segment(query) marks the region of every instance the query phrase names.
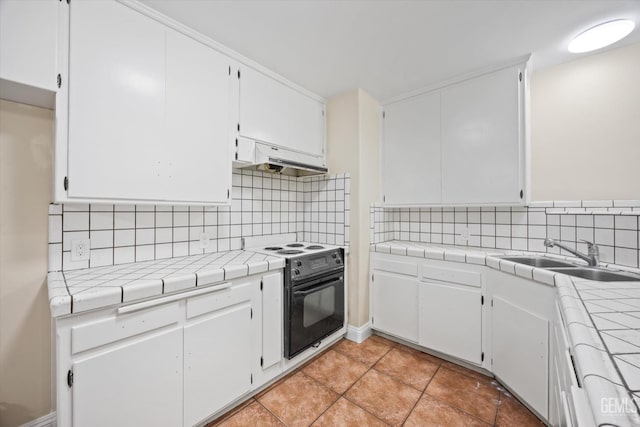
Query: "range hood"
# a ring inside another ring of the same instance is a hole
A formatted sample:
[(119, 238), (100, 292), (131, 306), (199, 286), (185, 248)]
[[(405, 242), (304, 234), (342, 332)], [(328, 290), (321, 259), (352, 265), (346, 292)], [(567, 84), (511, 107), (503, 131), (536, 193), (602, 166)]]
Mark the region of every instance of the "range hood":
[(243, 168), (248, 168), (256, 170), (299, 176), (326, 174), (328, 170), (325, 165), (322, 157), (312, 155), (292, 150), (245, 138), (240, 138), (237, 140), (234, 167)]

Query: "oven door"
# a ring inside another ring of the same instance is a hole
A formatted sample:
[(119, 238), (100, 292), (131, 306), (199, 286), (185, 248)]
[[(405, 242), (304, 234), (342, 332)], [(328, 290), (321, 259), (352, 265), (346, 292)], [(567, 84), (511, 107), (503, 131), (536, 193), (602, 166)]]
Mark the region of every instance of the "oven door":
[(300, 283), (292, 284), (289, 294), (289, 315), (287, 321), (287, 333), (285, 337), (285, 354), (289, 359), (309, 347), (317, 343), (324, 338), (342, 327), (344, 323), (344, 270), (323, 277)]

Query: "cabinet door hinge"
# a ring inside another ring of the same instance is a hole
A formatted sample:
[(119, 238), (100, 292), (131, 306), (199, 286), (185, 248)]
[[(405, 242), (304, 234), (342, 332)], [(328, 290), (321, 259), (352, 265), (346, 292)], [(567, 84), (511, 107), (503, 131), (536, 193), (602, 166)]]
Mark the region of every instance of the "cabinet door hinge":
[(68, 387), (72, 387), (74, 380), (74, 375), (72, 371), (73, 370), (68, 370), (67, 377), (67, 381)]
[(524, 196), (523, 190), (520, 190), (519, 196), (520, 194), (520, 199), (523, 199), (523, 194)]
[(260, 366), (263, 367), (264, 362), (263, 357), (260, 357)]
[(250, 317), (252, 320), (253, 316), (253, 310), (251, 307), (250, 312)]
[(240, 129), (240, 125), (238, 122), (237, 126), (237, 130), (239, 133)]
[(239, 80), (241, 76), (241, 74), (240, 69), (238, 69), (237, 76)]
[(371, 277), (371, 281), (374, 282), (374, 276), (372, 273)]
[(386, 114), (383, 110), (382, 115), (383, 120), (386, 116)]
[(484, 305), (484, 297), (485, 296), (481, 295), (481, 305)]
[(523, 76), (522, 72), (521, 71), (519, 74), (519, 80), (521, 83)]
[(253, 384), (253, 376), (254, 375), (250, 374), (250, 383)]
[(64, 190), (67, 191), (69, 186), (69, 182), (68, 177), (65, 177), (63, 183)]
[(61, 88), (62, 80), (61, 74), (57, 74), (57, 87), (60, 88)]
[(238, 160), (238, 154), (236, 151), (235, 156), (235, 160)]
[(387, 196), (383, 195), (383, 202), (386, 202), (386, 197)]
[(230, 76), (231, 72), (231, 66), (229, 66), (228, 69), (228, 73)]
[(481, 361), (484, 361), (484, 352), (482, 352), (481, 355)]
[(231, 198), (230, 197), (230, 191), (228, 188), (227, 193), (227, 199)]
[(235, 146), (238, 147), (238, 140), (236, 137), (235, 142)]
[(493, 307), (494, 303), (493, 302), (493, 298), (491, 301), (491, 307)]
[(263, 288), (263, 280), (261, 280), (260, 283), (260, 289), (262, 292)]
[(374, 319), (372, 316), (371, 320), (372, 326), (374, 323)]

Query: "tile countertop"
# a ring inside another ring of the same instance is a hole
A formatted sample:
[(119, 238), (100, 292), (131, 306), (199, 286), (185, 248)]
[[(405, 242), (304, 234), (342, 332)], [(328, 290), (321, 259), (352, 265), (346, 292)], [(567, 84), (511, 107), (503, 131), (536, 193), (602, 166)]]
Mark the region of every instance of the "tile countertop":
[[(570, 261), (577, 264), (587, 265), (580, 259), (550, 254), (522, 251), (479, 248), (397, 241), (371, 244), (371, 251), (481, 265), (526, 278), (547, 285), (556, 287), (559, 297), (559, 303), (568, 331), (574, 357), (582, 383), (589, 400), (596, 425), (627, 426), (640, 426), (640, 418), (637, 407), (640, 403), (640, 282), (601, 282), (574, 277), (500, 259), (503, 255), (535, 255)], [(623, 414), (606, 413), (601, 410), (602, 404), (612, 398), (629, 409)], [(640, 274), (640, 270), (601, 262), (601, 266)]]
[(52, 317), (62, 316), (129, 302), (212, 284), (219, 282), (284, 268), (285, 262), (284, 258), (266, 255), (250, 251), (232, 251), (182, 257), (84, 269), (65, 272), (53, 272), (48, 274), (48, 290)]

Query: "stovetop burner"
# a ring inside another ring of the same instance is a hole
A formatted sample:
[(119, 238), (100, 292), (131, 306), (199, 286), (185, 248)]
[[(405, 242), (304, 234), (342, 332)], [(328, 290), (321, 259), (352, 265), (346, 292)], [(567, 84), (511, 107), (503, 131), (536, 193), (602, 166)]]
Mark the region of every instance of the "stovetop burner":
[(320, 245), (312, 245), (308, 246), (304, 249), (311, 250), (315, 250), (324, 249), (324, 247)]
[[(276, 253), (283, 255), (292, 255), (301, 254), (305, 252), (301, 250), (280, 250)], [(288, 244), (287, 246), (289, 246)]]
[(285, 246), (290, 247), (301, 247), (305, 246), (301, 243), (290, 243), (292, 244), (288, 244)]
[(274, 251), (282, 250), (283, 249), (282, 247), (274, 246), (269, 246), (271, 247), (266, 247), (264, 248), (265, 250)]

